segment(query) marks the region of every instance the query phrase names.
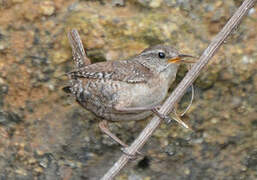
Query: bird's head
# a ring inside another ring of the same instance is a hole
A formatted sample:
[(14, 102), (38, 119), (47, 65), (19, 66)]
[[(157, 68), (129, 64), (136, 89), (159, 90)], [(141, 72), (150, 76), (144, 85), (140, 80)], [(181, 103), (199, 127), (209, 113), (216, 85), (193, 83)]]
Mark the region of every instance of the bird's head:
[(191, 63), (194, 61), (189, 61), (184, 59), (187, 58), (194, 58), (193, 56), (189, 55), (181, 54), (174, 48), (170, 46), (162, 45), (155, 45), (157, 46), (153, 46), (142, 51), (139, 55), (139, 59), (142, 64), (147, 67), (153, 71), (161, 72), (166, 70), (167, 69), (172, 69), (177, 70), (178, 66), (183, 62), (186, 63)]

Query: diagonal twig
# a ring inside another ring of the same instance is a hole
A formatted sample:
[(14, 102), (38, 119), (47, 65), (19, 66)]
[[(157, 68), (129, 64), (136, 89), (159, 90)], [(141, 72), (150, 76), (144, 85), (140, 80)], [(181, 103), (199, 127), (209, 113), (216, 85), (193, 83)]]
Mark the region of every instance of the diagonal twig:
[[(198, 76), (200, 72), (207, 64), (228, 36), (233, 30), (234, 28), (238, 26), (243, 17), (247, 14), (250, 8), (253, 7), (257, 0), (245, 0), (242, 4), (226, 24), (223, 28), (214, 38), (209, 45), (202, 54), (198, 62), (194, 64), (190, 71), (186, 75), (184, 78), (164, 103), (159, 112), (165, 115), (169, 114), (172, 110), (174, 106), (181, 98), (184, 94), (186, 90), (194, 81)], [(127, 148), (127, 154), (134, 154), (145, 144), (148, 139), (153, 133), (156, 128), (157, 128), (161, 121), (158, 117), (154, 116), (145, 128), (139, 135), (132, 144), (132, 145)], [(123, 154), (116, 162), (100, 180), (109, 180), (113, 179), (128, 162), (129, 158), (127, 155)]]

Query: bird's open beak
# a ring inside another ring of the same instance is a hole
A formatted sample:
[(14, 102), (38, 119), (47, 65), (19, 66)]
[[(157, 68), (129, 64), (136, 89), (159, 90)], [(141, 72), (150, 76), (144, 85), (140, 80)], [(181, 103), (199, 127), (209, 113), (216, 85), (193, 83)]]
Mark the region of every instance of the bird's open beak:
[(172, 58), (168, 60), (168, 63), (182, 63), (180, 62), (189, 63), (195, 63), (195, 61), (191, 60), (185, 60), (183, 59), (188, 57), (191, 58), (197, 58), (193, 56), (190, 55), (180, 54), (176, 57)]

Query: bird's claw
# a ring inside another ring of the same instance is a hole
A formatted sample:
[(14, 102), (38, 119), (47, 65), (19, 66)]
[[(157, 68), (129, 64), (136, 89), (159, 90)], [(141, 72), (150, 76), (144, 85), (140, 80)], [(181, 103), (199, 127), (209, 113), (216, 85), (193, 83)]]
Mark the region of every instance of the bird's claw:
[(163, 114), (158, 111), (160, 107), (161, 106), (157, 106), (153, 108), (152, 111), (153, 113), (157, 115), (157, 116), (163, 120), (168, 124), (173, 120), (168, 116)]
[(152, 109), (153, 113), (154, 113), (160, 118), (164, 120), (167, 124), (171, 123), (172, 120), (173, 119), (174, 120), (183, 126), (183, 127), (188, 128), (190, 127), (185, 123), (176, 115), (177, 116), (176, 118), (172, 118), (172, 119), (170, 117), (159, 112), (158, 109), (160, 108), (156, 107), (155, 107)]

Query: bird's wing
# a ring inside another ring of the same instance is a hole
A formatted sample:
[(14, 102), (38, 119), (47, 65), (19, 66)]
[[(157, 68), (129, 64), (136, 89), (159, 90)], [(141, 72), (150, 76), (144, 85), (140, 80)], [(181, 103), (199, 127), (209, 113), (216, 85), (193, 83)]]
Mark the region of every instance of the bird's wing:
[(68, 76), (75, 79), (77, 78), (98, 79), (104, 79), (116, 81), (121, 81), (129, 83), (146, 83), (148, 79), (152, 77), (153, 73), (147, 68), (141, 64), (137, 62), (128, 60), (123, 60), (125, 61), (110, 61), (92, 64), (78, 69), (68, 73)]

